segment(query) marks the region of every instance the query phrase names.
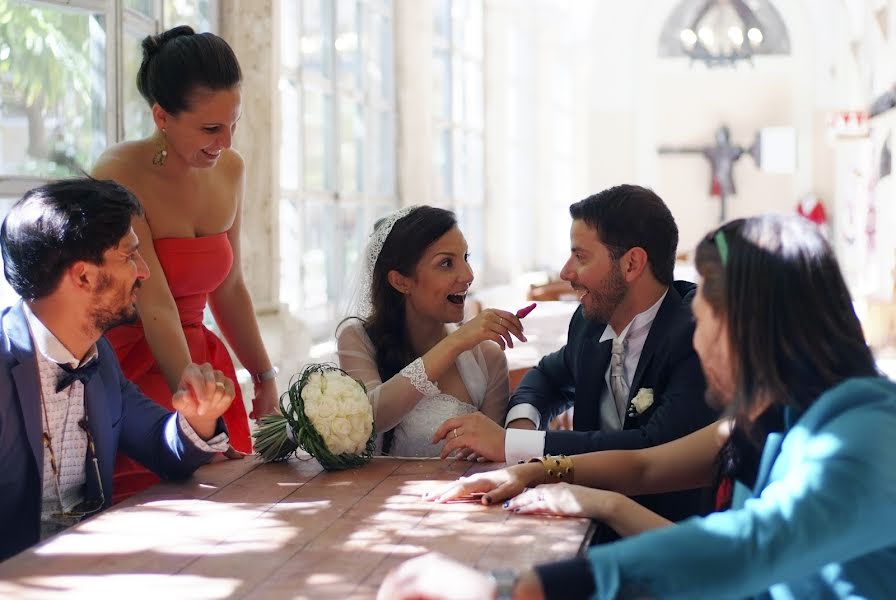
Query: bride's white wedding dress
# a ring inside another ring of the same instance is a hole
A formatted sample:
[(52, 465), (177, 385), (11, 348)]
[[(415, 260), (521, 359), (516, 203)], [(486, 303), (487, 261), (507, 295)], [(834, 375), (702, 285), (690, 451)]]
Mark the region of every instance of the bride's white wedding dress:
[[(445, 420), (479, 410), (502, 426), (510, 393), (506, 357), (498, 345), (491, 342), (484, 342), (457, 357), (456, 366), (473, 404), (469, 404), (440, 391), (435, 383), (429, 380), (421, 359), (415, 360), (386, 382), (381, 381), (376, 362), (375, 349), (361, 322), (355, 318), (343, 323), (337, 332), (337, 354), (341, 368), (364, 383), (373, 407), (376, 431), (383, 432), (394, 428), (394, 436), (389, 454), (393, 456), (420, 457), (438, 456), (444, 442), (435, 445), (431, 443), (432, 436)], [(378, 435), (378, 448), (381, 448), (382, 435)]]

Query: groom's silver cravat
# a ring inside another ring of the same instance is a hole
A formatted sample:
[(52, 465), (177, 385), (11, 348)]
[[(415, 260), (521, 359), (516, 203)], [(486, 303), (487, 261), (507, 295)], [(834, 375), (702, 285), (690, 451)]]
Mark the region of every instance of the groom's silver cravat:
[(626, 342), (618, 337), (613, 340), (612, 345), (610, 364), (610, 388), (615, 401), (615, 404), (620, 424), (624, 423), (628, 402), (628, 398), (630, 389), (625, 374), (624, 358)]

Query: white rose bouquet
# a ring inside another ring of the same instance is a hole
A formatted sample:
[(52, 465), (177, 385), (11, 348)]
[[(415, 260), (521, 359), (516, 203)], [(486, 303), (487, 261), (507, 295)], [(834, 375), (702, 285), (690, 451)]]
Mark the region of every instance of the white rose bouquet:
[(636, 417), (640, 415), (653, 405), (654, 401), (654, 394), (652, 388), (641, 388), (631, 402), (628, 411), (628, 417)]
[(338, 470), (362, 465), (369, 461), (375, 449), (375, 439), (372, 408), (363, 385), (335, 366), (327, 364), (311, 364), (293, 378), (288, 390), (280, 399), (280, 414), (264, 416), (254, 435), (256, 452), (266, 463), (286, 459), (300, 447), (314, 457), (326, 470)]

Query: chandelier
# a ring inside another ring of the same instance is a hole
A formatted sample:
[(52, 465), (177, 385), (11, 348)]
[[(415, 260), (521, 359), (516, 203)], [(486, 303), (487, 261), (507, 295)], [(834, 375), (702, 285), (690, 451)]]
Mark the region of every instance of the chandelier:
[(660, 42), (660, 55), (665, 56), (687, 56), (693, 61), (704, 62), (708, 67), (733, 66), (739, 61), (750, 61), (756, 55), (789, 54), (789, 43), (786, 28), (777, 12), (768, 0), (682, 0), (669, 16), (663, 29)]

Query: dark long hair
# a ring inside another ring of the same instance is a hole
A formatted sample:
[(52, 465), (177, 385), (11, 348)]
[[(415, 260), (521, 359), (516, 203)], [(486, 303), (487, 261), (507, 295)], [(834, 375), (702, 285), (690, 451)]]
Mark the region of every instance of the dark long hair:
[(723, 315), (727, 322), (735, 365), (735, 390), (730, 412), (738, 426), (752, 434), (751, 438), (762, 437), (747, 417), (758, 403), (770, 401), (772, 407), (792, 409), (798, 414), (808, 409), (823, 392), (850, 377), (877, 375), (875, 363), (852, 305), (852, 300), (831, 247), (813, 224), (799, 217), (765, 215), (733, 221), (710, 233), (701, 241), (696, 250), (696, 267), (703, 280), (701, 293), (716, 315)]
[(371, 288), (373, 312), (363, 325), (375, 348), (378, 369), (382, 381), (388, 380), (416, 358), (411, 347), (405, 320), (405, 299), (388, 281), (388, 273), (394, 270), (408, 277), (413, 276), (416, 266), (428, 247), (457, 225), (456, 217), (453, 212), (435, 207), (421, 206), (414, 209), (394, 223), (374, 266)]
[(156, 102), (167, 112), (174, 115), (190, 108), (192, 96), (198, 87), (214, 91), (229, 89), (239, 84), (242, 78), (239, 64), (233, 51), (224, 39), (211, 33), (196, 34), (191, 27), (182, 25), (159, 34), (147, 36), (142, 42), (143, 58), (137, 77), (137, 89), (151, 107)]

